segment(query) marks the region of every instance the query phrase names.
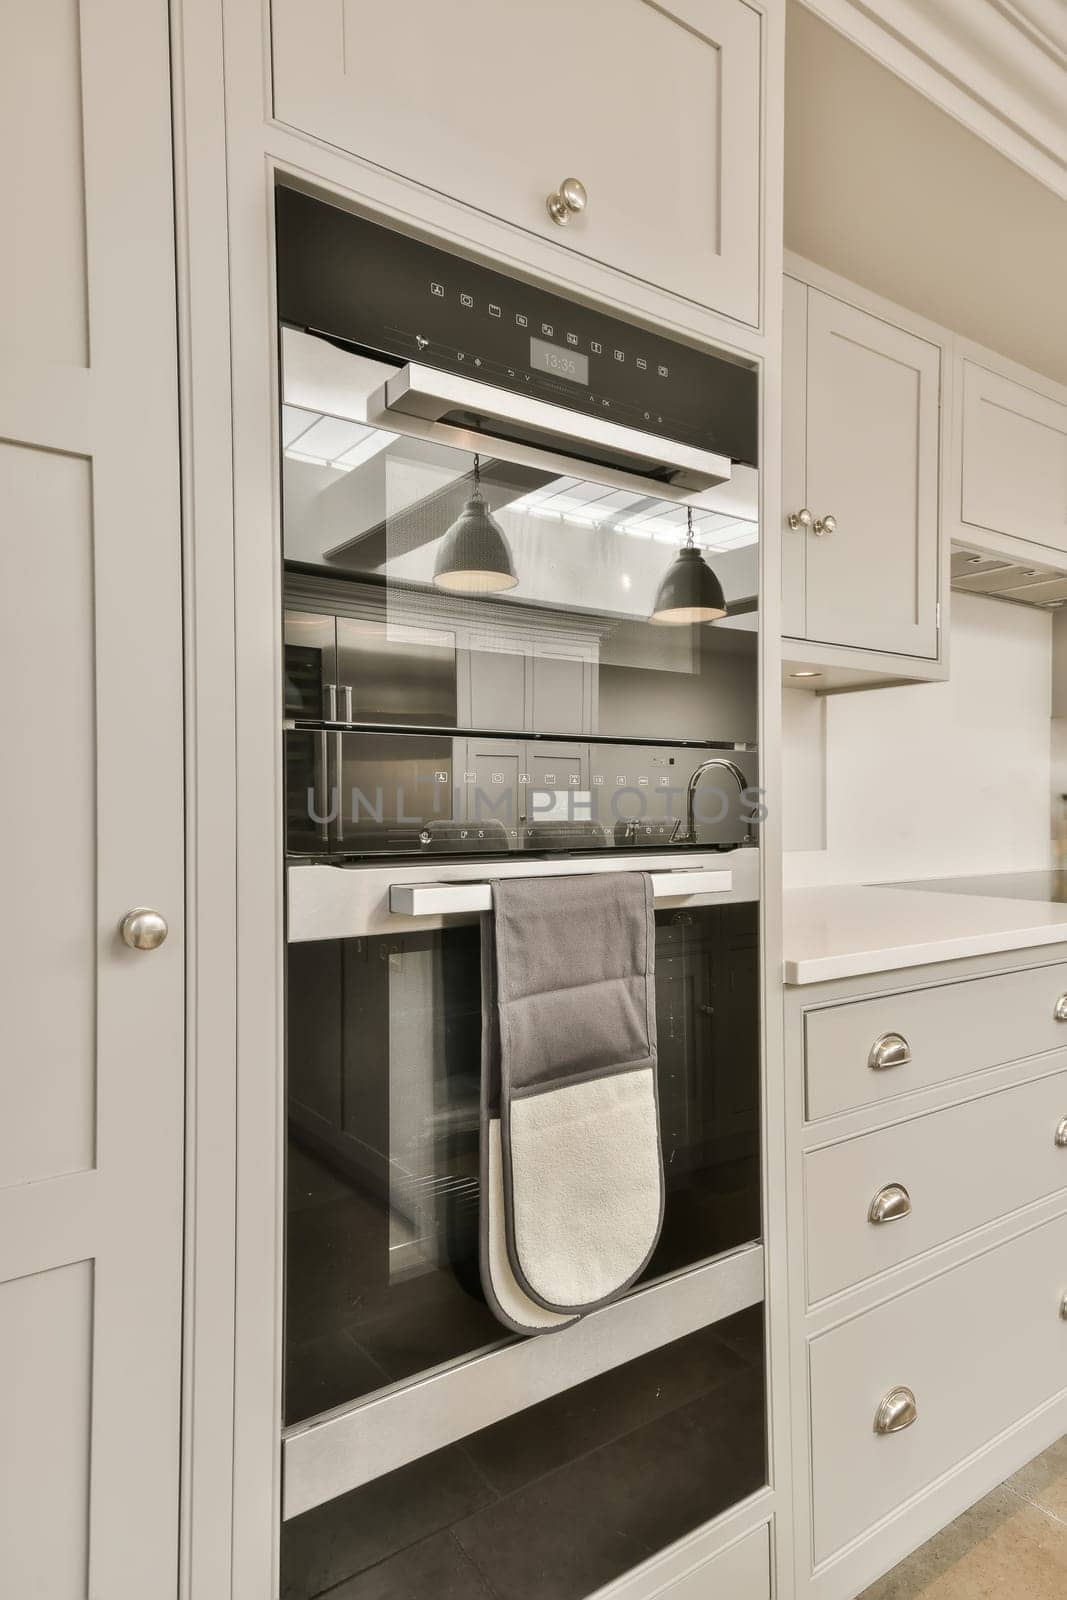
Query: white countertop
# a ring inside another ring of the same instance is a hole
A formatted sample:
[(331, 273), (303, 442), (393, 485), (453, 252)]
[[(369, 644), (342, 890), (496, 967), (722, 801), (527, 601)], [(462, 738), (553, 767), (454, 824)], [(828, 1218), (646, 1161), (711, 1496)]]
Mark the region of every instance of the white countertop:
[(784, 897), (784, 978), (788, 984), (801, 985), (984, 954), (1067, 942), (1067, 904), (878, 886), (844, 885), (788, 890)]

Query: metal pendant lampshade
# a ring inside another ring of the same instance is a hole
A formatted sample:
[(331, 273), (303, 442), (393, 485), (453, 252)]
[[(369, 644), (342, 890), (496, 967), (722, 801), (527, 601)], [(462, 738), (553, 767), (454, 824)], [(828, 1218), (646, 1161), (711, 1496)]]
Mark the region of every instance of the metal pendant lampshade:
[(715, 621), (728, 614), (722, 585), (694, 543), (691, 507), (688, 511), (688, 533), (686, 545), (680, 549), (661, 581), (656, 594), (651, 621), (669, 625), (688, 625)]
[(479, 457), (475, 456), (473, 491), (462, 512), (443, 537), (436, 557), (433, 582), (438, 588), (452, 592), (475, 594), (499, 592), (516, 587), (518, 580), (506, 536), (492, 515), (480, 489)]

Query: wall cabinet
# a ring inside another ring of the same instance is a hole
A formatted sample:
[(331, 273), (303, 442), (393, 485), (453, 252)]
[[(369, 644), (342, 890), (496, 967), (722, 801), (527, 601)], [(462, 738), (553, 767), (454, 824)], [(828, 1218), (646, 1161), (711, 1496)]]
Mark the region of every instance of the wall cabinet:
[[(274, 112), (278, 120), (597, 261), (748, 323), (758, 323), (762, 14), (741, 0), (589, 0), (578, 6), (567, 0), (468, 0), (460, 12), (435, 0), (409, 0), (404, 6), (371, 6), (361, 0), (272, 0)], [(588, 206), (561, 226), (551, 218), (545, 201), (569, 175), (586, 187)]]
[(1067, 552), (1067, 397), (1054, 398), (1054, 386), (1034, 376), (1033, 385), (1014, 380), (965, 355), (961, 363), (962, 415), (960, 517), (964, 532), (980, 542), (984, 533), (1006, 534)]
[(785, 282), (784, 437), (783, 629), (789, 640), (899, 658), (897, 676), (928, 676), (939, 655), (940, 498), (939, 494), (941, 347), (907, 330), (789, 276)]

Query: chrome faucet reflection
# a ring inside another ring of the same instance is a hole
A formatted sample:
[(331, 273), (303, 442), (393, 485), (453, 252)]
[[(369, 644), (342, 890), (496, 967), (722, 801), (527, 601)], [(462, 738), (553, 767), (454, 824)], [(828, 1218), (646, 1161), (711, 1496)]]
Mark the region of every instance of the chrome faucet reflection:
[[(689, 780), (686, 795), (686, 807), (685, 818), (677, 821), (671, 836), (671, 843), (693, 843), (696, 839), (696, 796), (701, 780), (712, 768), (721, 768), (732, 776), (743, 799), (747, 799), (749, 794), (748, 779), (742, 770), (734, 763), (724, 758), (714, 757), (704, 761), (696, 767)], [(743, 844), (747, 845), (753, 842), (751, 818), (745, 818), (746, 828)]]

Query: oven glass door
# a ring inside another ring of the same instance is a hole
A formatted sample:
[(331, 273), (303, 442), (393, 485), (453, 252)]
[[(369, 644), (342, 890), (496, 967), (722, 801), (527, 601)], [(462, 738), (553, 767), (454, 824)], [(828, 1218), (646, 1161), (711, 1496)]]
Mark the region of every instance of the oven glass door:
[[(632, 1561), (634, 1548), (609, 1536), (614, 1496), (636, 1496), (670, 1456), (673, 1493), (653, 1496), (644, 1513), (645, 1553), (697, 1527), (764, 1483), (757, 906), (741, 903), (656, 911), (660, 1115), (667, 1196), (662, 1238), (642, 1281), (625, 1300), (597, 1314), (597, 1348), (570, 1353), (568, 1332), (527, 1341), (500, 1327), (481, 1294), (478, 1253), (481, 999), (479, 925), (460, 921), (422, 931), (291, 944), (288, 957), (288, 1123), (285, 1387), (287, 1521), (283, 1541), (288, 1596), (307, 1596), (387, 1560), (398, 1582), (431, 1533), (439, 1542), (434, 1561), (486, 1563), (498, 1575), (491, 1593), (518, 1600), (531, 1591), (505, 1574), (517, 1525), (552, 1546), (547, 1593), (580, 1600), (589, 1571), (605, 1582)], [(578, 1566), (554, 1519), (588, 1451), (608, 1475), (581, 1466), (589, 1524)], [(709, 1477), (708, 1456), (722, 1453)]]
[[(753, 803), (741, 791), (758, 787), (756, 622), (757, 525), (754, 472), (739, 467), (738, 480), (682, 501), (663, 498), (651, 482), (622, 487), (576, 462), (513, 462), (491, 438), (479, 452), (287, 403), (282, 420), (286, 714), (294, 733), (346, 728), (346, 740), (323, 747), (296, 740), (289, 770), (290, 851), (353, 856), (456, 853), (464, 825), (492, 824), (502, 850), (698, 847), (752, 842)], [(659, 587), (686, 539), (690, 514), (696, 547), (723, 587), (727, 615), (701, 627), (653, 621)], [(352, 413), (386, 367), (333, 353), (353, 371)], [(741, 780), (719, 767), (700, 780), (688, 829), (689, 785), (705, 761), (728, 757)], [(423, 754), (401, 782), (415, 732), (424, 736)], [(324, 799), (333, 825), (322, 827)]]

